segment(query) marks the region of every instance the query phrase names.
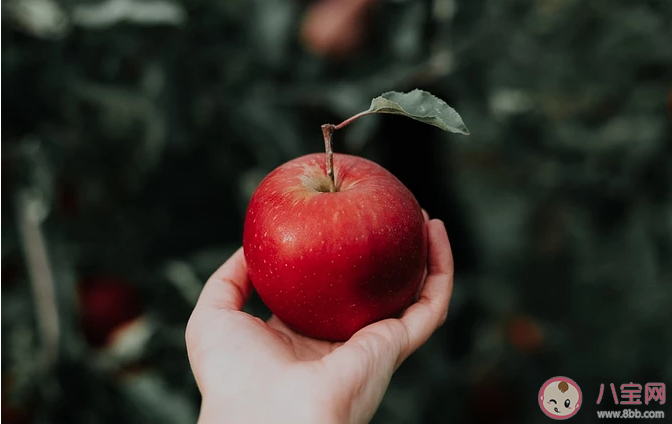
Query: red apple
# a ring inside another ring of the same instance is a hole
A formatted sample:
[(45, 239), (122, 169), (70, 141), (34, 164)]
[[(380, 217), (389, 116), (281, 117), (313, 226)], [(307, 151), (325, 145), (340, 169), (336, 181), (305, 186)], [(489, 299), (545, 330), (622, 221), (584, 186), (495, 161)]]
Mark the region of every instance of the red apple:
[(87, 341), (94, 347), (102, 347), (106, 345), (116, 330), (133, 321), (141, 315), (142, 309), (139, 295), (135, 288), (123, 279), (113, 276), (98, 275), (86, 278), (79, 282), (78, 292), (81, 315), (82, 330)]
[(367, 12), (376, 0), (322, 0), (309, 7), (303, 22), (301, 33), (303, 41), (307, 48), (315, 54), (334, 60), (338, 60), (354, 53), (362, 44), (366, 36)]
[(520, 352), (526, 354), (534, 354), (538, 353), (542, 350), (544, 343), (544, 335), (542, 330), (538, 323), (533, 318), (524, 316), (517, 316), (509, 321), (506, 327), (508, 338), (511, 344)]
[(243, 246), (251, 282), (261, 298), (271, 311), (286, 324), (296, 331), (310, 337), (336, 341), (346, 340), (363, 327), (378, 320), (396, 316), (412, 302), (422, 282), (427, 256), (427, 233), (421, 208), (412, 193), (396, 178), (381, 166), (363, 158), (334, 153), (334, 172), (337, 191), (330, 192), (330, 180), (325, 169), (325, 154), (310, 154), (285, 163), (273, 171), (261, 182), (250, 201), (244, 225)]

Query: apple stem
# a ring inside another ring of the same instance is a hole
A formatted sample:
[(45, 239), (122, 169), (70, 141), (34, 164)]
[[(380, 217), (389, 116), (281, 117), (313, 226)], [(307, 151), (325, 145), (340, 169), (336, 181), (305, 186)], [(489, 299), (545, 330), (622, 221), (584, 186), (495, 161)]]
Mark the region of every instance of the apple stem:
[(336, 129), (336, 126), (332, 124), (325, 124), (321, 126), (323, 134), (325, 144), (326, 158), (326, 169), (330, 182), (330, 192), (336, 192), (336, 186), (334, 177), (333, 166), (333, 160), (332, 139), (333, 133)]
[(330, 180), (330, 192), (336, 192), (337, 190), (334, 176), (333, 165), (333, 154), (332, 143), (333, 133), (337, 130), (341, 129), (363, 116), (372, 113), (368, 110), (359, 113), (345, 120), (338, 125), (328, 124), (321, 125), (325, 144), (326, 158), (326, 168), (327, 174)]

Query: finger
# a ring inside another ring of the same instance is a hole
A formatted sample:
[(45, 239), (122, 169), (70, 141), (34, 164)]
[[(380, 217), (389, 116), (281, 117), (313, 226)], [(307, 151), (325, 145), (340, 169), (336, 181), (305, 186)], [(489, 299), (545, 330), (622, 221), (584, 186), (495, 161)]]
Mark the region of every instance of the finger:
[[(417, 301), (424, 286), (424, 282), (425, 282), (427, 274), (427, 268), (425, 267), (422, 278), (422, 282), (418, 288), (413, 301)], [(423, 208), (421, 208), (424, 219), (425, 224), (426, 226), (430, 219), (428, 212)]]
[(407, 309), (400, 319), (408, 333), (408, 343), (401, 352), (400, 363), (427, 341), (434, 331), (444, 323), (446, 318), (453, 287), (453, 275), (454, 269), (452, 253), (445, 226), (442, 221), (434, 219), (428, 223), (429, 252), (428, 256), (428, 273), (418, 301)]
[(241, 310), (251, 293), (252, 287), (248, 275), (247, 268), (242, 247), (241, 247), (210, 277), (203, 288), (193, 312), (210, 309)]
[(321, 361), (332, 374), (335, 382), (341, 387), (355, 388), (359, 403), (374, 405), (378, 405), (382, 398), (394, 372), (397, 368), (398, 359), (405, 348), (408, 339), (406, 330), (399, 319), (387, 319), (372, 324), (363, 328), (342, 345), (338, 347), (329, 354), (323, 357)]

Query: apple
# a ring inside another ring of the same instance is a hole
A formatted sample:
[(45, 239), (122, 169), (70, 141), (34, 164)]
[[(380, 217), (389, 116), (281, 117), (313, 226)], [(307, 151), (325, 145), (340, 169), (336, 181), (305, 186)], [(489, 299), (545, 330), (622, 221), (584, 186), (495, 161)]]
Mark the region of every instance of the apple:
[(517, 316), (510, 320), (506, 326), (506, 330), (509, 341), (515, 349), (524, 354), (534, 354), (538, 353), (542, 350), (544, 343), (544, 335), (542, 330), (538, 323), (533, 318), (524, 316)]
[(78, 285), (78, 293), (81, 324), (84, 337), (90, 345), (97, 348), (106, 346), (118, 330), (125, 327), (140, 317), (142, 313), (142, 307), (139, 295), (135, 288), (126, 281), (118, 277), (109, 275), (96, 275), (83, 278)]
[(362, 44), (366, 37), (367, 13), (376, 0), (322, 0), (311, 5), (308, 9), (304, 18), (301, 30), (302, 39), (306, 47), (315, 54), (333, 60), (342, 59), (356, 52)]
[[(290, 161), (278, 167), (263, 179), (251, 198), (245, 218), (243, 238), (244, 253), (251, 282), (262, 300), (275, 315), (292, 329), (306, 336), (333, 341), (345, 341), (363, 327), (376, 321), (400, 314), (414, 299), (423, 280), (427, 257), (427, 234), (422, 210), (412, 193), (391, 173), (379, 165), (362, 157), (328, 153), (310, 154)], [(327, 157), (331, 162), (330, 172), (324, 172)]]
[(420, 288), (425, 274), (427, 255), (427, 233), (422, 210), (414, 196), (396, 177), (379, 165), (361, 157), (332, 153), (332, 134), (364, 116), (377, 113), (401, 115), (455, 133), (470, 135), (459, 114), (442, 100), (427, 92), (416, 89), (408, 93), (388, 92), (373, 99), (369, 108), (337, 124), (322, 124), (325, 154), (310, 154), (290, 161), (278, 167), (263, 179), (251, 197), (245, 219), (243, 235), (243, 249), (251, 283), (270, 310), (289, 327), (306, 336), (333, 341), (347, 340), (360, 329), (376, 321), (397, 316), (412, 303)]

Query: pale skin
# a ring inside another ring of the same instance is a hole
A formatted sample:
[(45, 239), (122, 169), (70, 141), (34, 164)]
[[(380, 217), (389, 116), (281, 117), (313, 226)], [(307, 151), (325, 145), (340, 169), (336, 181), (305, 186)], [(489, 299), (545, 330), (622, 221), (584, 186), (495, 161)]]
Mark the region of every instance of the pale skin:
[(397, 319), (388, 319), (366, 326), (345, 343), (335, 343), (308, 338), (295, 333), (273, 315), (267, 322), (241, 311), (252, 290), (241, 248), (215, 272), (205, 285), (187, 326), (186, 337), (189, 360), (202, 397), (199, 424), (222, 423), (365, 423), (370, 421), (378, 407), (394, 373), (404, 360), (424, 344), (436, 329), (445, 322), (453, 285), (453, 259), (444, 223), (439, 220), (429, 220), (425, 212), (429, 243), (427, 274), (418, 300)]

